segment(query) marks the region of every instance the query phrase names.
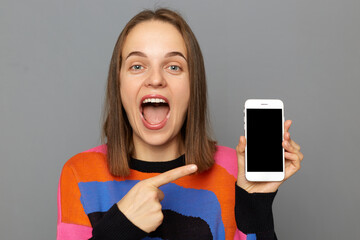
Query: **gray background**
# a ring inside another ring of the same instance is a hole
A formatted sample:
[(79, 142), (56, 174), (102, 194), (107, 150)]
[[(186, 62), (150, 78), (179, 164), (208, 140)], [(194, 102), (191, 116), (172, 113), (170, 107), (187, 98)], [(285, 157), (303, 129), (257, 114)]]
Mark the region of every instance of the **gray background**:
[(279, 239), (359, 239), (360, 201), (359, 185), (360, 127), (359, 93), (360, 87), (360, 0), (315, 0), (181, 1), (58, 1), (0, 0), (0, 145), (1, 155), (0, 178), (0, 239), (55, 239), (57, 214), (56, 199), (58, 181), (63, 164), (73, 155), (100, 144), (100, 120), (108, 68), (113, 48), (120, 31), (131, 17), (144, 8), (153, 8), (157, 6), (171, 7), (180, 11), (194, 31), (201, 45), (206, 64), (210, 109), (214, 132), (219, 144), (235, 147), (239, 137), (243, 132), (243, 104), (247, 98), (281, 98), (285, 104), (285, 117), (294, 121), (291, 131), (293, 139), (299, 143), (305, 156), (301, 171), (281, 186), (274, 204), (274, 213), (276, 229)]

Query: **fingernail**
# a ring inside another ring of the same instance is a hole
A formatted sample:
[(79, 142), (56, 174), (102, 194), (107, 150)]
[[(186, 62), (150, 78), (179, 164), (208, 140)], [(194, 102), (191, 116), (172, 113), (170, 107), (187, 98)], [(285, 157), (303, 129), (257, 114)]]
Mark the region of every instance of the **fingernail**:
[(197, 170), (197, 166), (193, 164), (190, 166), (189, 165), (189, 170), (192, 171), (196, 171)]

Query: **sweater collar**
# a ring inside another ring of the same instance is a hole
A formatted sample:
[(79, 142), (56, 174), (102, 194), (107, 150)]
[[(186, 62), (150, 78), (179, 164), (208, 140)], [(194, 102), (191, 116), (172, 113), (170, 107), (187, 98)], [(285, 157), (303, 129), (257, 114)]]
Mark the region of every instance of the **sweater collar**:
[(186, 165), (185, 164), (185, 155), (181, 155), (181, 156), (175, 159), (169, 161), (161, 162), (152, 162), (136, 159), (131, 157), (130, 160), (129, 165), (131, 169), (146, 173), (162, 173), (178, 167)]

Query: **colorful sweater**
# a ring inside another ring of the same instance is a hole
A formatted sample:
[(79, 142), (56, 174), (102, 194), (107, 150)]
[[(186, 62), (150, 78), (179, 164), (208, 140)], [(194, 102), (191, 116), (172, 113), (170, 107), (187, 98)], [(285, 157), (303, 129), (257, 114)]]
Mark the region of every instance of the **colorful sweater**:
[(237, 160), (236, 151), (226, 147), (218, 146), (215, 156), (215, 163), (211, 169), (205, 172), (184, 177), (160, 187), (166, 197), (161, 201), (164, 218), (163, 223), (153, 232), (148, 234), (137, 227), (121, 213), (116, 204), (134, 185), (140, 181), (185, 164), (184, 156), (168, 162), (147, 162), (134, 159), (130, 161), (130, 175), (125, 178), (112, 176), (108, 170), (106, 158), (106, 145), (102, 145), (78, 154), (69, 159), (64, 166), (61, 174), (58, 191), (58, 213), (57, 240), (108, 239), (228, 239), (247, 240), (275, 239), (272, 211), (272, 203), (276, 193), (256, 193), (250, 194), (236, 185), (237, 171)]

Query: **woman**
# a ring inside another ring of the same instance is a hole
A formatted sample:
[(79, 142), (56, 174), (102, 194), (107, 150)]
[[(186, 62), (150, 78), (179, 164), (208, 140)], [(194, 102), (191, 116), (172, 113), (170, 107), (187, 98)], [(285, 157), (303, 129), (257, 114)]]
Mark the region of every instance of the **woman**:
[[(205, 71), (202, 55), (196, 39), (186, 22), (175, 12), (165, 9), (153, 11), (142, 11), (129, 21), (121, 33), (115, 46), (110, 66), (104, 116), (103, 138), (108, 139), (105, 144), (76, 155), (64, 165), (59, 185), (58, 208), (58, 239), (140, 239), (144, 238), (173, 239), (254, 239), (275, 239), (271, 205), (278, 188), (282, 182), (255, 183), (246, 181), (244, 171), (244, 154), (246, 139), (241, 135), (236, 151), (225, 147), (218, 146), (208, 135)], [(292, 122), (288, 120), (285, 124), (285, 132), (283, 146), (286, 151), (286, 180), (300, 169), (300, 163), (303, 158), (299, 145), (290, 139), (289, 128)]]

